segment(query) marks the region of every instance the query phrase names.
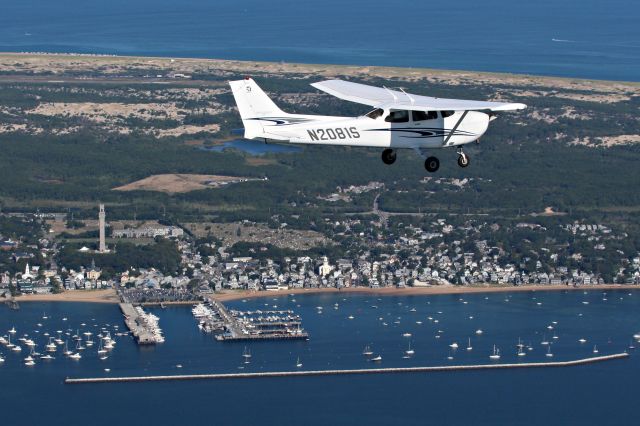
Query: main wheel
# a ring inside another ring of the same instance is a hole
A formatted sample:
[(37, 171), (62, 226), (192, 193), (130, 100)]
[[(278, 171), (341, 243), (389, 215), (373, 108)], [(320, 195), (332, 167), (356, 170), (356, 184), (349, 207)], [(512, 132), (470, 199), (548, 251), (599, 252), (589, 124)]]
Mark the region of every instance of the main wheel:
[(470, 163), (470, 161), (469, 157), (465, 154), (460, 154), (457, 161), (458, 165), (463, 168), (467, 167)]
[(396, 154), (393, 149), (387, 148), (382, 153), (382, 160), (385, 164), (389, 165), (393, 164), (396, 160)]
[(428, 157), (425, 161), (425, 169), (430, 172), (436, 172), (439, 168), (439, 162), (438, 158), (434, 157)]

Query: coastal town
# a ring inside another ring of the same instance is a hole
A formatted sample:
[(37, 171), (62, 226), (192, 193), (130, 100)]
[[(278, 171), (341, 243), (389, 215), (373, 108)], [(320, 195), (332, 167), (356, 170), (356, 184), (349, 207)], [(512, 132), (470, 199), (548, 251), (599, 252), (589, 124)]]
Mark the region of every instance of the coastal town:
[[(616, 266), (613, 276), (605, 277), (600, 266), (588, 270), (586, 259), (598, 253), (602, 256), (626, 236), (603, 224), (572, 222), (549, 229), (535, 221), (514, 223), (512, 239), (527, 236), (513, 241), (511, 251), (495, 237), (504, 231), (499, 223), (483, 219), (448, 220), (444, 218), (429, 217), (418, 225), (398, 221), (379, 212), (368, 219), (345, 216), (340, 220), (326, 219), (325, 236), (311, 235), (305, 238), (295, 231), (287, 231), (285, 222), (273, 230), (246, 221), (230, 225), (234, 239), (230, 242), (223, 234), (212, 235), (210, 226), (208, 237), (197, 237), (194, 225), (164, 225), (157, 222), (147, 222), (121, 229), (110, 228), (108, 244), (104, 206), (97, 221), (86, 220), (87, 226), (98, 226), (97, 238), (85, 240), (74, 252), (88, 262), (77, 266), (65, 263), (68, 240), (55, 235), (53, 229), (68, 218), (62, 214), (19, 214), (3, 215), (4, 223), (31, 224), (29, 230), (40, 229), (41, 237), (1, 235), (0, 248), (5, 267), (0, 273), (0, 295), (6, 298), (23, 294), (44, 294), (102, 289), (116, 289), (120, 300), (130, 303), (194, 302), (217, 293), (312, 289), (456, 287), (499, 286), (583, 286), (609, 284), (640, 285), (640, 253), (627, 253), (614, 249)], [(106, 266), (107, 257), (118, 254), (118, 242), (127, 240), (150, 245), (165, 241), (178, 258), (178, 267), (173, 271), (136, 264), (133, 259), (125, 268)], [(233, 242), (242, 241), (243, 230), (248, 234), (262, 230), (261, 240), (287, 246), (315, 245), (322, 239), (327, 254), (311, 255), (304, 250), (298, 255), (282, 254), (271, 244), (252, 244), (241, 254)], [(358, 251), (349, 257), (332, 257), (336, 245), (357, 247)], [(559, 242), (559, 236), (565, 236), (570, 245)]]

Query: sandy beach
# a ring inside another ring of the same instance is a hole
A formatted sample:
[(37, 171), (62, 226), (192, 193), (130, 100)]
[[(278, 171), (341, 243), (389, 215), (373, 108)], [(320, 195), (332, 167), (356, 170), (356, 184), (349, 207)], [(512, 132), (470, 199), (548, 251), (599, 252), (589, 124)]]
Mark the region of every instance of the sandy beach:
[(106, 290), (84, 290), (68, 291), (56, 294), (42, 294), (24, 295), (14, 298), (18, 302), (73, 302), (96, 303), (118, 303), (119, 300), (114, 289), (108, 289)]
[[(594, 285), (573, 287), (564, 285), (501, 286), (493, 285), (466, 287), (449, 285), (425, 287), (387, 288), (374, 289), (363, 287), (344, 288), (339, 290), (335, 288), (291, 289), (272, 291), (227, 290), (211, 295), (213, 299), (223, 302), (235, 300), (255, 298), (276, 297), (284, 295), (327, 294), (366, 294), (376, 296), (442, 295), (451, 294), (465, 294), (511, 292), (560, 291), (586, 291), (635, 290), (640, 289), (639, 285), (622, 285), (609, 284), (605, 285)], [(114, 289), (106, 290), (72, 291), (56, 294), (43, 294), (18, 296), (15, 300), (19, 302), (73, 302), (96, 303), (118, 303), (119, 300)], [(194, 302), (166, 302), (165, 305), (188, 305)], [(153, 305), (157, 303), (148, 303), (147, 305)]]
[(394, 288), (386, 288), (374, 289), (363, 287), (344, 288), (339, 290), (334, 288), (304, 289), (293, 289), (273, 291), (226, 291), (212, 295), (215, 300), (224, 302), (233, 300), (264, 297), (275, 297), (290, 294), (320, 294), (325, 293), (354, 294), (367, 294), (375, 296), (393, 296), (426, 295), (465, 294), (509, 292), (560, 291), (582, 291), (603, 290), (601, 291), (640, 289), (638, 285), (594, 285), (574, 287), (563, 285), (506, 286), (478, 286), (468, 287), (448, 285), (444, 286)]

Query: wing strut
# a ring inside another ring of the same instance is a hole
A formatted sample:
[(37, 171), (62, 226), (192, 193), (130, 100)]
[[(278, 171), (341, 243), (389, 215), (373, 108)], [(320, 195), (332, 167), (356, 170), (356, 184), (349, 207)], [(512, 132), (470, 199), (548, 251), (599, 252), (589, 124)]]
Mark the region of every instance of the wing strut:
[(466, 116), (468, 112), (469, 111), (465, 110), (460, 118), (452, 129), (451, 131), (444, 141), (443, 145), (445, 145), (446, 146), (448, 142), (463, 120)]

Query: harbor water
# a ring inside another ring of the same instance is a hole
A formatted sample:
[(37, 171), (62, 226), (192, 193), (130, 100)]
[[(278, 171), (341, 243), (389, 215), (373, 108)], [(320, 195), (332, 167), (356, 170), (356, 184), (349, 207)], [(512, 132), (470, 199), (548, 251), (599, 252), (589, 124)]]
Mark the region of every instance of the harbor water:
[[(640, 377), (640, 363), (635, 353), (633, 335), (639, 331), (640, 291), (595, 291), (495, 293), (490, 294), (384, 297), (356, 294), (289, 295), (233, 301), (227, 306), (244, 310), (291, 309), (302, 316), (305, 328), (311, 335), (310, 341), (218, 342), (209, 334), (201, 333), (188, 306), (144, 309), (158, 316), (166, 341), (156, 346), (138, 346), (131, 336), (116, 335), (126, 330), (118, 305), (73, 303), (22, 303), (19, 311), (0, 307), (0, 335), (15, 327), (14, 341), (27, 332), (41, 348), (48, 334), (72, 329), (71, 334), (108, 329), (117, 343), (106, 359), (100, 360), (95, 347), (85, 349), (80, 360), (68, 359), (58, 350), (53, 361), (38, 360), (31, 368), (23, 364), (28, 351), (17, 354), (0, 345), (5, 362), (0, 365), (1, 391), (6, 424), (40, 424), (57, 415), (68, 425), (84, 424), (89, 417), (94, 424), (131, 424), (142, 419), (153, 424), (191, 424), (202, 420), (203, 412), (226, 424), (381, 424), (453, 424), (495, 424), (500, 423), (539, 424), (553, 419), (554, 424), (626, 424), (634, 414), (634, 389)], [(627, 351), (632, 355), (627, 359), (575, 367), (540, 369), (445, 372), (422, 374), (302, 377), (201, 381), (63, 385), (65, 377), (127, 376), (428, 366), (434, 365), (561, 361), (593, 356), (594, 345), (600, 356)], [(490, 361), (494, 345), (499, 349), (501, 360)], [(362, 354), (366, 345), (374, 352), (369, 357)], [(527, 355), (518, 357), (518, 341)], [(379, 355), (381, 362), (369, 361)], [(410, 347), (414, 355), (405, 356)]]

